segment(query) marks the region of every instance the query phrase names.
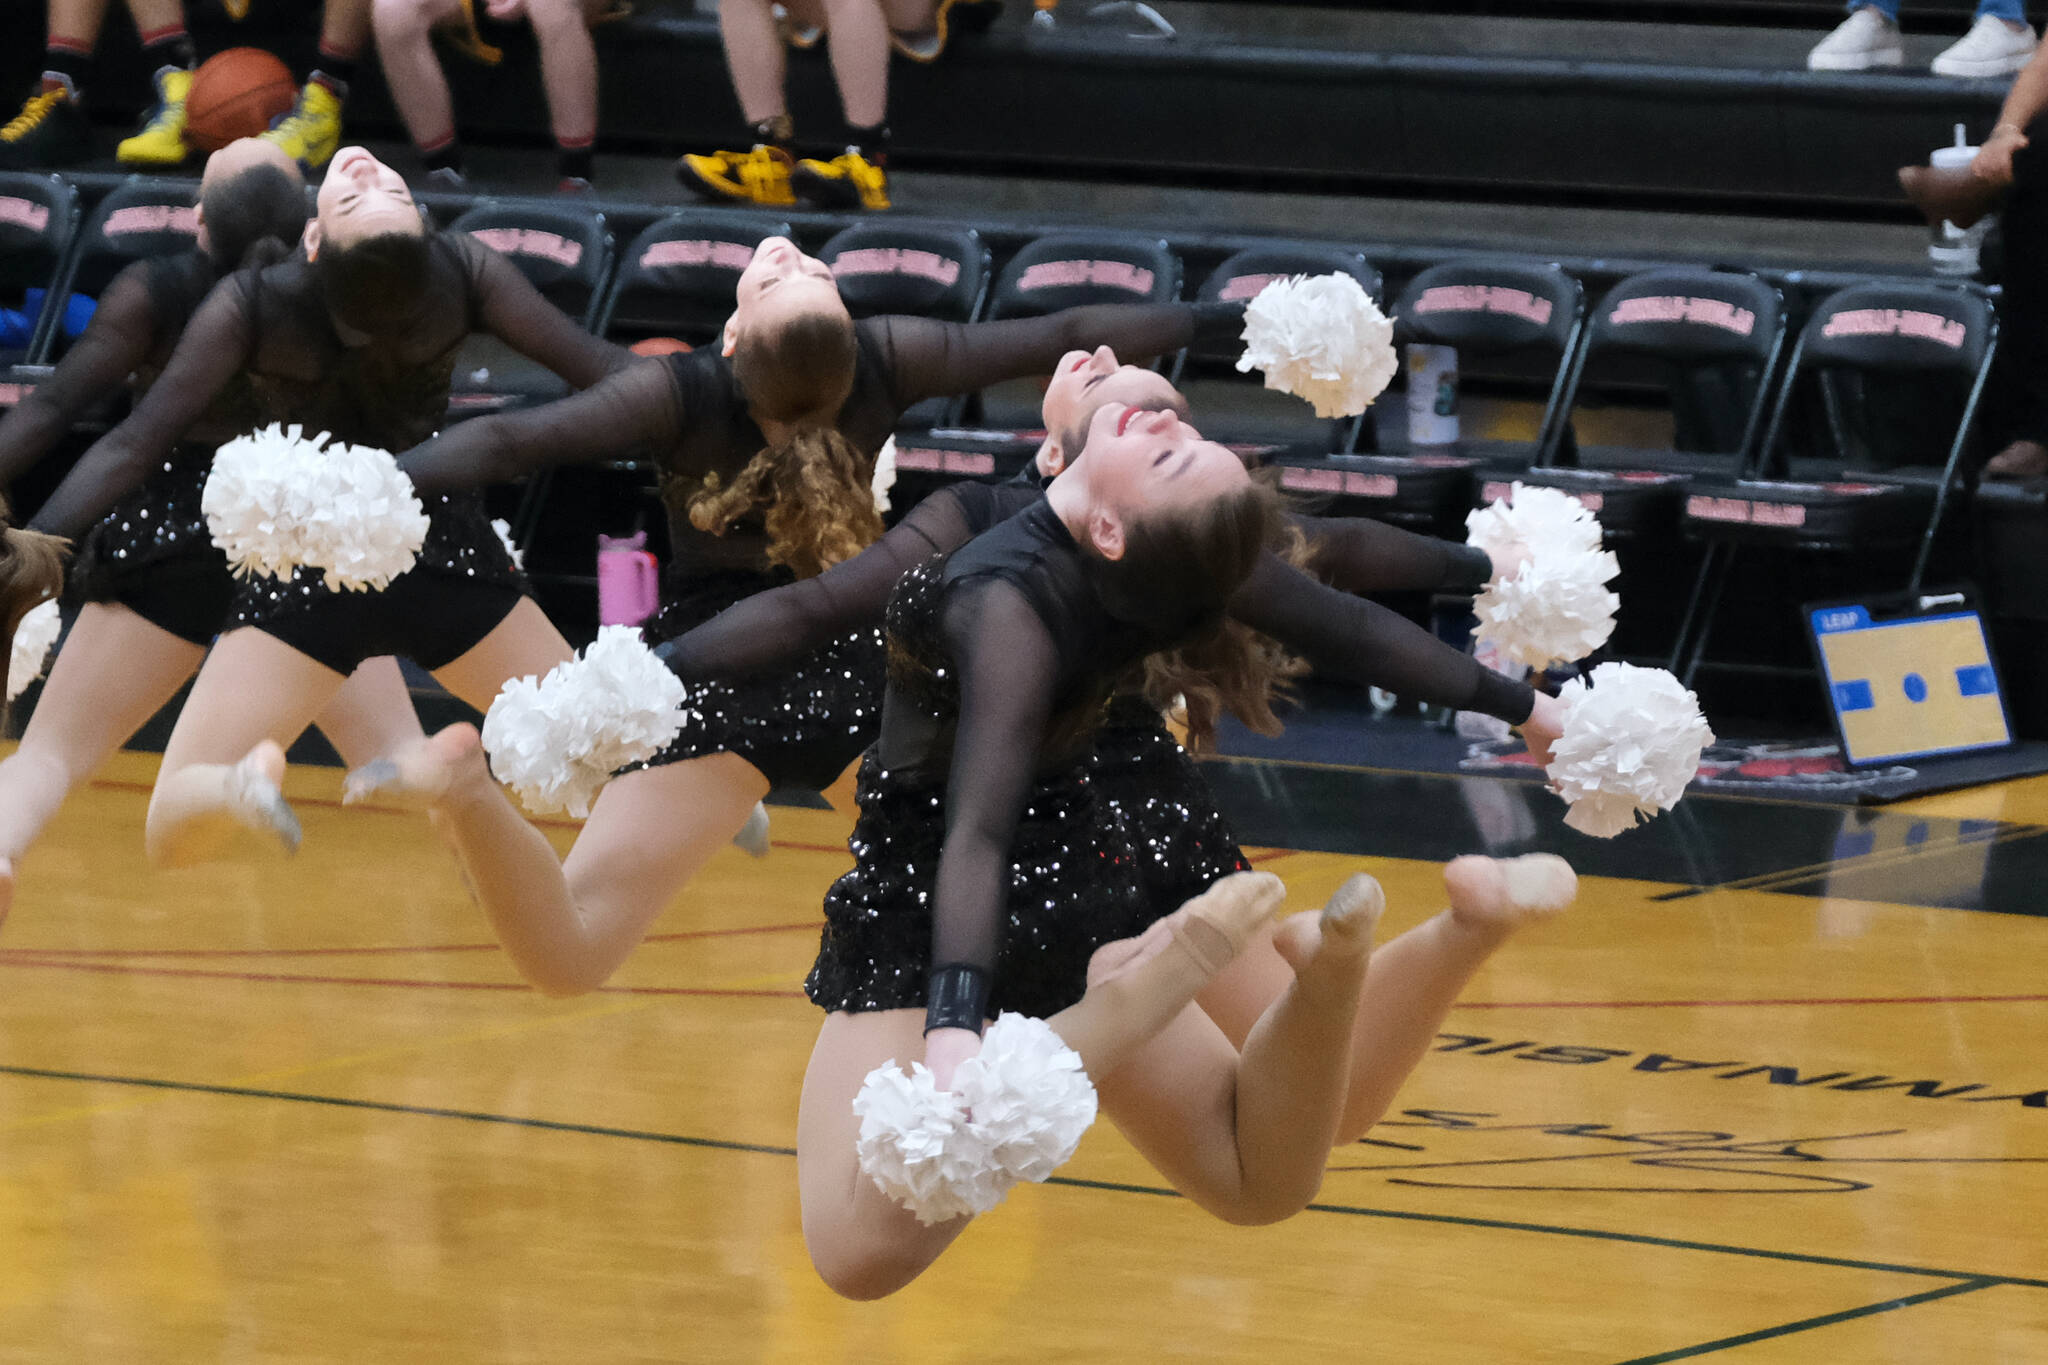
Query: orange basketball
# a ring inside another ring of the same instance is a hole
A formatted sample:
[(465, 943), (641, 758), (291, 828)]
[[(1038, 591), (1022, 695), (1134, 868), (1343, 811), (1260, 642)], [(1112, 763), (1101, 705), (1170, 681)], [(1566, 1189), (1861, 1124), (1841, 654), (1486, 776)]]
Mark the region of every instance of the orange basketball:
[(670, 337), (650, 337), (632, 343), (629, 349), (635, 353), (644, 356), (657, 356), (675, 353), (686, 353), (691, 351), (693, 347), (678, 339)]
[(256, 48), (241, 47), (223, 51), (202, 64), (195, 73), (186, 100), (186, 140), (202, 151), (212, 152), (239, 138), (255, 136), (265, 131), (273, 118), (292, 109), (299, 90), (289, 68), (273, 54)]

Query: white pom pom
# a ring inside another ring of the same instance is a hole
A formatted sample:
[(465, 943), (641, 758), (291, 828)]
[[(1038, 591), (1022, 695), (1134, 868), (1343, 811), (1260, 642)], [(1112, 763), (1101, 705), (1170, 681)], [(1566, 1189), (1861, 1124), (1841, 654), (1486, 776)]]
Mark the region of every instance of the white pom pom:
[(598, 791), (616, 770), (652, 756), (673, 739), (686, 721), (684, 685), (645, 645), (634, 627), (603, 626), (595, 642), (578, 658), (556, 666), (545, 677), (508, 679), (486, 716), (481, 736), (494, 774), (534, 813), (566, 812), (574, 817), (585, 817)]
[(979, 1130), (990, 1160), (1012, 1180), (1042, 1182), (1069, 1159), (1097, 1114), (1097, 1096), (1078, 1055), (1042, 1020), (1005, 1012), (986, 1030), (979, 1053), (961, 1065), (954, 1080)]
[(1573, 679), (1559, 691), (1566, 713), (1547, 773), (1570, 807), (1565, 818), (1570, 827), (1595, 837), (1611, 837), (1675, 805), (1698, 770), (1701, 751), (1715, 739), (1699, 709), (1696, 697), (1667, 671), (1614, 662), (1600, 665), (1585, 679)]
[(892, 1060), (868, 1075), (853, 1107), (862, 1121), (856, 1149), (862, 1169), (883, 1191), (928, 1224), (990, 1210), (1020, 1181), (1043, 1181), (1070, 1158), (1097, 1113), (1096, 1093), (1078, 1058), (1043, 1021), (1005, 1012), (986, 1032), (979, 1054), (961, 1064), (951, 1092), (938, 1091), (924, 1065), (915, 1063), (907, 1076)]
[(42, 675), (61, 631), (61, 618), (57, 602), (50, 599), (29, 610), (20, 621), (12, 643), (5, 700), (11, 702)]
[(967, 1122), (965, 1104), (956, 1093), (938, 1090), (927, 1067), (915, 1062), (907, 1076), (892, 1059), (868, 1075), (852, 1106), (862, 1123), (855, 1147), (862, 1169), (884, 1193), (929, 1225), (983, 1212), (999, 1203), (1008, 1190)]
[(523, 554), (516, 546), (511, 536), (509, 522), (503, 519), (492, 519), (491, 525), (500, 542), (511, 559), (515, 569), (523, 571)]
[(1534, 668), (1586, 658), (1610, 639), (1620, 598), (1605, 586), (1620, 570), (1615, 554), (1601, 549), (1600, 523), (1578, 500), (1560, 490), (1514, 484), (1509, 498), (1468, 514), (1468, 542), (1499, 560), (1522, 556), (1524, 561), (1514, 574), (1498, 579), (1475, 599), (1476, 639), (1491, 644), (1510, 661)]
[(411, 485), (388, 453), (368, 447), (329, 444), (326, 432), (307, 440), (296, 426), (284, 430), (276, 425), (229, 442), (218, 449), (201, 500), (212, 536), (236, 573), (285, 577), (301, 566), (325, 570), (329, 585), (350, 590), (381, 589), (414, 565), (428, 527), (428, 518)]
[(1268, 285), (1247, 306), (1243, 339), (1247, 348), (1235, 367), (1241, 372), (1262, 369), (1267, 388), (1293, 393), (1310, 402), (1322, 418), (1358, 415), (1385, 389), (1399, 369), (1392, 324), (1353, 276), (1334, 273), (1315, 277), (1298, 276)]
[(890, 491), (895, 484), (897, 475), (896, 456), (896, 445), (893, 436), (886, 439), (877, 457), (871, 484), (871, 489), (876, 512), (887, 513), (891, 508)]

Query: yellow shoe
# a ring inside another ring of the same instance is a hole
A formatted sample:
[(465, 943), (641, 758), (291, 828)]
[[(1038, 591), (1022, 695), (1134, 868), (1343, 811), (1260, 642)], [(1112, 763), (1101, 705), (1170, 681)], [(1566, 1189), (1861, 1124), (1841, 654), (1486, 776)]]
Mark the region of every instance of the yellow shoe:
[(885, 210), (891, 207), (887, 192), (887, 177), (882, 167), (870, 162), (855, 149), (850, 150), (828, 162), (807, 159), (798, 162), (790, 180), (794, 191), (808, 202), (823, 208), (843, 210), (854, 209)]
[(141, 131), (119, 143), (117, 157), (124, 164), (167, 166), (181, 164), (190, 152), (185, 140), (186, 113), (185, 100), (193, 79), (192, 71), (166, 65), (155, 74), (160, 103), (147, 115)]
[(689, 154), (677, 162), (676, 173), (684, 185), (703, 195), (775, 207), (793, 206), (797, 201), (791, 187), (792, 160), (788, 153), (777, 148), (758, 144), (746, 153), (719, 150), (710, 155)]
[(325, 84), (315, 81), (306, 83), (293, 110), (275, 121), (262, 137), (282, 148), (309, 173), (326, 164), (338, 149), (341, 135), (341, 101)]

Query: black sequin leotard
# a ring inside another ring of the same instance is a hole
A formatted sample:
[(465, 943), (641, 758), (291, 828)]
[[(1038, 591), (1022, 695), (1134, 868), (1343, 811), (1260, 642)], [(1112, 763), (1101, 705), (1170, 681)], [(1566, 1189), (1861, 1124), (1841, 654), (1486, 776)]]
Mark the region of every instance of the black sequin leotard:
[[(183, 330), (221, 273), (208, 257), (195, 251), (137, 262), (123, 270), (101, 293), (91, 323), (51, 374), (0, 422), (0, 485), (10, 485), (45, 455), (82, 415), (130, 382), (144, 393), (165, 366)], [(199, 508), (205, 465), (175, 451), (98, 523), (85, 538), (70, 576), (71, 595), (82, 601), (120, 603), (160, 628), (196, 644), (206, 644), (221, 629), (236, 589), (224, 559), (212, 544)], [(247, 429), (254, 419), (253, 394), (244, 382), (230, 382), (197, 419), (186, 440), (200, 448)]]
[[(687, 516), (688, 501), (710, 477), (729, 482), (767, 443), (726, 357), (703, 349), (615, 375), (586, 392), (536, 409), (475, 419), (401, 458), (401, 465), (423, 491), (469, 488), (521, 477), (545, 466), (612, 458), (623, 450), (648, 454), (659, 467), (674, 556), (664, 575), (665, 607), (644, 630), (651, 642), (675, 638), (749, 596), (793, 581), (788, 571), (770, 566), (762, 518), (754, 514), (718, 535), (696, 529)], [(1129, 356), (1155, 356), (1242, 325), (1240, 304), (1092, 306), (1036, 319), (958, 325), (910, 317), (879, 317), (856, 324), (855, 380), (834, 425), (859, 451), (872, 460), (905, 412), (927, 398), (965, 393), (1007, 379), (1049, 372), (1067, 351), (1106, 344)], [(767, 674), (709, 682), (694, 705), (704, 718), (643, 767), (659, 766), (719, 752), (735, 752), (777, 785), (818, 789), (830, 784), (874, 739), (881, 709), (882, 649), (878, 608), (866, 621)]]
[[(1079, 995), (1088, 951), (1159, 918), (1246, 862), (1207, 785), (1155, 711), (1135, 696), (1118, 696), (1100, 712), (1083, 768), (1032, 794), (1020, 824), (1003, 942), (1014, 946), (997, 981), (1040, 983), (1022, 997), (998, 994), (1005, 1008), (1056, 1009)], [(1044, 505), (1036, 487), (960, 485), (929, 498), (873, 548), (816, 579), (752, 599), (659, 650), (693, 686), (715, 678), (725, 685), (774, 670), (780, 660), (887, 606), (893, 635), (915, 593), (932, 591), (930, 563), (993, 524)], [(883, 907), (901, 902), (905, 886), (889, 869), (902, 864), (928, 879), (936, 860), (927, 823), (940, 811), (941, 793), (892, 766), (885, 744), (869, 755), (861, 769), (862, 816), (853, 840), (857, 875), (835, 888), (825, 945), (809, 989), (826, 1008), (872, 1009), (920, 1004), (931, 958), (915, 925)], [(1492, 673), (1393, 612), (1319, 584), (1268, 555), (1230, 604), (1231, 614), (1269, 631), (1337, 675), (1523, 721), (1534, 703), (1529, 689)], [(1350, 584), (1388, 588), (1476, 586), (1489, 572), (1481, 554), (1379, 525), (1305, 518), (1313, 565)], [(1061, 887), (1049, 878), (1122, 876), (1125, 887)], [(1063, 921), (1060, 907), (1097, 903), (1085, 918), (1099, 933)], [(907, 649), (891, 648), (891, 684), (903, 670)], [(920, 907), (930, 896), (920, 881), (909, 892)], [(888, 601), (901, 575), (904, 597)], [(1081, 818), (1100, 822), (1084, 833)]]
[[(463, 233), (432, 234), (423, 284), (403, 318), (381, 320), (376, 335), (351, 330), (331, 312), (315, 265), (301, 258), (227, 277), (198, 308), (162, 374), (126, 421), (96, 444), (30, 523), (34, 529), (73, 536), (172, 458), (176, 443), (231, 384), (247, 382), (258, 420), (294, 423), (348, 442), (401, 451), (429, 437), (444, 418), (455, 351), (470, 332), (490, 332), (580, 388), (635, 360), (630, 353), (590, 336), (544, 299), (507, 260)], [(384, 594), (342, 594), (329, 589), (318, 572), (302, 571), (289, 580), (251, 579), (237, 593), (230, 624), (259, 627), (342, 673), (379, 653), (405, 652), (431, 668), (457, 657), (496, 626), (523, 589), (507, 553), (490, 527), (479, 494), (425, 495), (430, 527), (417, 564)]]

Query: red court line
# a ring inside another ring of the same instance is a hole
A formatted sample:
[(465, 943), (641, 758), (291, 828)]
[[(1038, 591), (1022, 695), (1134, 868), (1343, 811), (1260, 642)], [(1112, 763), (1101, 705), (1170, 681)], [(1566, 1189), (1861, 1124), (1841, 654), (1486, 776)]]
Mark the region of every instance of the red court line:
[(1526, 1001), (1495, 1001), (1461, 1002), (1453, 1007), (1462, 1010), (1485, 1009), (1589, 1009), (1716, 1008), (1807, 1006), (1903, 1005), (1978, 1003), (2048, 1003), (2048, 994), (2019, 994), (2015, 995), (1971, 995), (1941, 996), (1695, 1000)]
[[(0, 966), (49, 969), (93, 973), (302, 984), (338, 985), (495, 992), (531, 992), (532, 988), (520, 982), (424, 980), (397, 978), (329, 976), (229, 971), (127, 965), (118, 963), (42, 960), (27, 958), (0, 959)], [(772, 998), (803, 999), (801, 990), (631, 986), (603, 986), (594, 993), (684, 997)]]
[[(277, 958), (331, 956), (392, 956), (501, 950), (497, 941), (407, 946), (391, 945), (289, 949), (161, 949), (26, 948), (0, 949), (0, 962), (19, 957), (42, 959), (207, 958)], [(767, 934), (813, 930), (822, 927), (822, 920), (799, 923), (663, 933), (645, 936), (642, 942), (669, 942), (718, 937)]]

